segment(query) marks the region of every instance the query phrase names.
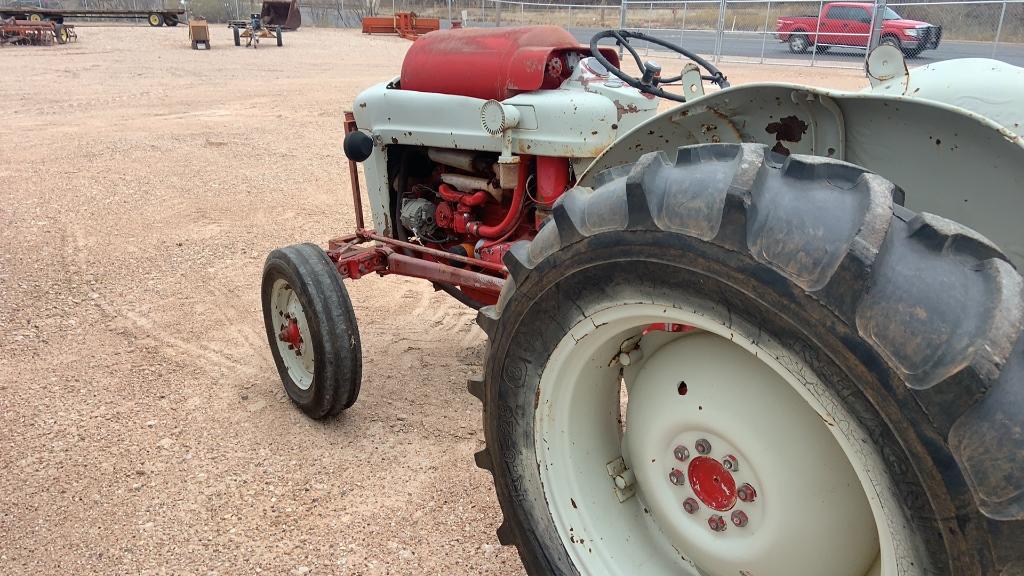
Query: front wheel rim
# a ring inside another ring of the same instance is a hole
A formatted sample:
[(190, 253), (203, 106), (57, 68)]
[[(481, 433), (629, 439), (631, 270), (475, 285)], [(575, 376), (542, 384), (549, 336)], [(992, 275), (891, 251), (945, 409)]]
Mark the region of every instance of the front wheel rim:
[(313, 382), (315, 363), (315, 352), (308, 322), (302, 305), (296, 293), (284, 279), (277, 279), (271, 289), (271, 304), (272, 322), (276, 336), (275, 341), (277, 349), (289, 376), (297, 388), (303, 391), (309, 390)]
[[(848, 429), (840, 441), (835, 430), (820, 423), (823, 418), (853, 421), (839, 410), (825, 411), (822, 382), (797, 381), (784, 362), (800, 364), (790, 355), (765, 349), (770, 340), (761, 335), (756, 343), (736, 328), (709, 315), (652, 305), (630, 304), (609, 308), (573, 328), (552, 353), (541, 379), (535, 429), (538, 463), (546, 499), (565, 548), (581, 573), (627, 573), (642, 565), (644, 574), (746, 574), (759, 576), (809, 574), (891, 575), (912, 573), (911, 530), (901, 515), (891, 513), (899, 508), (887, 479), (879, 483), (880, 455), (854, 444), (862, 430)], [(655, 394), (652, 383), (682, 373), (674, 362), (689, 345), (701, 357), (733, 353), (725, 360), (731, 367), (740, 362), (759, 366), (761, 380), (775, 380), (770, 398), (751, 398), (755, 388), (719, 390), (718, 397), (743, 393), (749, 397), (725, 401), (707, 392), (706, 376), (695, 374)], [(753, 435), (751, 425), (764, 425), (764, 416), (742, 428), (738, 423), (751, 416), (739, 413), (732, 426), (700, 425), (700, 414), (721, 414), (724, 405), (757, 410), (779, 402), (780, 386), (804, 404), (777, 411), (785, 414), (776, 427), (797, 416), (803, 427), (787, 434), (799, 436), (816, 427), (814, 449), (777, 450), (770, 459), (765, 457), (768, 432)], [(643, 337), (656, 345), (641, 367), (623, 368), (623, 377), (630, 387), (625, 432), (600, 427), (599, 421), (612, 412), (607, 395), (618, 397), (619, 379), (601, 376), (603, 356), (614, 357), (621, 342), (648, 326), (666, 322), (697, 328), (686, 335), (661, 332)], [(840, 453), (845, 468), (839, 476), (819, 473), (825, 466), (814, 468), (813, 480), (829, 481), (834, 497), (825, 508), (799, 498), (807, 483), (788, 479), (784, 470), (829, 453)], [(815, 526), (820, 514), (840, 515), (847, 526), (838, 532)], [(671, 422), (681, 400), (691, 406), (692, 423)], [(785, 537), (794, 530), (793, 519), (815, 527), (797, 541)], [(629, 470), (615, 479), (612, 466), (620, 453)], [(707, 490), (698, 485), (716, 476), (728, 486)], [(614, 490), (614, 483), (628, 485), (626, 490)]]

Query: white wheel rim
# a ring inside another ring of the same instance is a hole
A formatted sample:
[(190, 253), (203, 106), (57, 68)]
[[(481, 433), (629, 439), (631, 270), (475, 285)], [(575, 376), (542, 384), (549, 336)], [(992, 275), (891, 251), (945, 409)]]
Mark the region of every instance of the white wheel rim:
[(295, 292), (286, 281), (279, 279), (273, 283), (271, 294), (271, 306), (275, 330), (277, 334), (276, 342), (279, 353), (290, 377), (297, 387), (302, 390), (307, 390), (312, 386), (315, 356), (307, 319), (302, 306)]
[(797, 51), (801, 50), (805, 48), (805, 42), (802, 36), (793, 36), (790, 41), (792, 47)]
[[(753, 327), (709, 305), (701, 309), (682, 310), (649, 304), (625, 304), (608, 308), (576, 325), (552, 352), (541, 378), (535, 426), (538, 465), (546, 498), (562, 542), (581, 574), (664, 574), (785, 576), (886, 576), (918, 573), (925, 564), (902, 512), (896, 490), (868, 436), (806, 364)], [(752, 502), (738, 501), (719, 512), (711, 510), (689, 481), (689, 466), (698, 456), (696, 445), (702, 438), (712, 445), (707, 457), (735, 456), (740, 466), (731, 474), (736, 486), (749, 484), (757, 494)], [(630, 393), (624, 434), (617, 427), (619, 396), (618, 367), (608, 366), (623, 341), (650, 325), (667, 321), (697, 328), (689, 334), (652, 332), (639, 343), (644, 358), (621, 370)], [(620, 503), (607, 464), (622, 456), (635, 479), (636, 496)], [(707, 521), (714, 512), (727, 524), (724, 531), (713, 531)], [(681, 462), (674, 457), (674, 447), (684, 446), (691, 454)], [(668, 476), (673, 468), (682, 469), (683, 481), (674, 485)], [(697, 503), (698, 511), (689, 515), (682, 505), (688, 497)], [(745, 512), (745, 526), (733, 524), (732, 513)], [(681, 396), (673, 381), (686, 380), (688, 394)]]

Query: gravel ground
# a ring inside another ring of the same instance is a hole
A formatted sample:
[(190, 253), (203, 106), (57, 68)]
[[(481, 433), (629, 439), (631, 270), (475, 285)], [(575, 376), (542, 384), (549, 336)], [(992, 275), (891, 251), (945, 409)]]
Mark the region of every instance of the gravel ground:
[[(227, 29), (215, 26), (212, 52), (189, 51), (186, 28), (81, 27), (74, 46), (0, 49), (0, 182), (0, 312), (5, 334), (0, 347), (0, 574), (513, 574), (522, 572), (514, 551), (499, 546), (493, 533), (501, 518), (487, 473), (475, 469), (471, 454), (482, 446), (479, 408), (464, 384), (483, 362), (483, 336), (473, 323), (473, 313), (419, 281), (393, 277), (349, 283), (364, 344), (364, 383), (358, 404), (332, 423), (311, 422), (289, 403), (281, 389), (263, 332), (258, 291), (263, 258), (273, 247), (304, 241), (321, 242), (354, 226), (341, 147), (341, 112), (362, 88), (395, 75), (409, 42), (391, 37), (366, 37), (352, 31), (306, 29), (286, 36), (284, 48), (234, 49)], [(733, 81), (783, 80), (852, 88), (865, 84), (857, 72), (727, 66)]]

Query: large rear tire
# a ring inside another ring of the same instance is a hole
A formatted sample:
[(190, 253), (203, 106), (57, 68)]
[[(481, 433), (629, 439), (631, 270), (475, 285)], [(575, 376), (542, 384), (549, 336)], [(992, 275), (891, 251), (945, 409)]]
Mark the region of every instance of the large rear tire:
[(534, 242), (517, 244), (504, 260), (511, 274), (497, 306), (483, 308), (477, 318), (490, 339), (484, 377), (469, 384), (484, 406), (485, 449), (477, 454), (477, 465), (491, 471), (504, 518), (497, 536), (502, 543), (516, 545), (529, 574), (621, 574), (796, 575), (1019, 574), (1024, 564), (1024, 378), (1022, 279), (999, 251), (977, 233), (934, 215), (912, 213), (893, 203), (894, 185), (856, 166), (819, 157), (779, 157), (760, 145), (708, 145), (682, 148), (673, 160), (656, 153), (601, 175), (598, 187), (567, 192)]
[(353, 405), (358, 396), (361, 380), (361, 343), (352, 304), (342, 281), (333, 264), (321, 248), (312, 244), (299, 244), (275, 250), (267, 257), (264, 269), (261, 295), (265, 326), (273, 357), (286, 392), (292, 401), (310, 417), (316, 419), (332, 417)]

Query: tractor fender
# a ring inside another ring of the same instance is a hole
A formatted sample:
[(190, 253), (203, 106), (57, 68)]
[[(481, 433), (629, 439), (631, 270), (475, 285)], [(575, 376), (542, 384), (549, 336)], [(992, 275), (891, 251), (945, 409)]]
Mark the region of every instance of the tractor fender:
[(673, 156), (680, 146), (710, 143), (763, 143), (783, 154), (805, 154), (833, 158), (859, 165), (895, 183), (905, 193), (905, 206), (914, 211), (936, 214), (974, 228), (1003, 249), (1018, 269), (1024, 268), (1024, 227), (1019, 226), (1019, 207), (1024, 194), (1024, 143), (1021, 122), (1005, 126), (981, 114), (954, 104), (894, 93), (834, 91), (790, 84), (773, 83), (738, 86), (700, 97), (658, 115), (621, 136), (586, 169), (577, 184), (592, 187), (598, 173), (635, 162), (642, 154), (661, 150)]

